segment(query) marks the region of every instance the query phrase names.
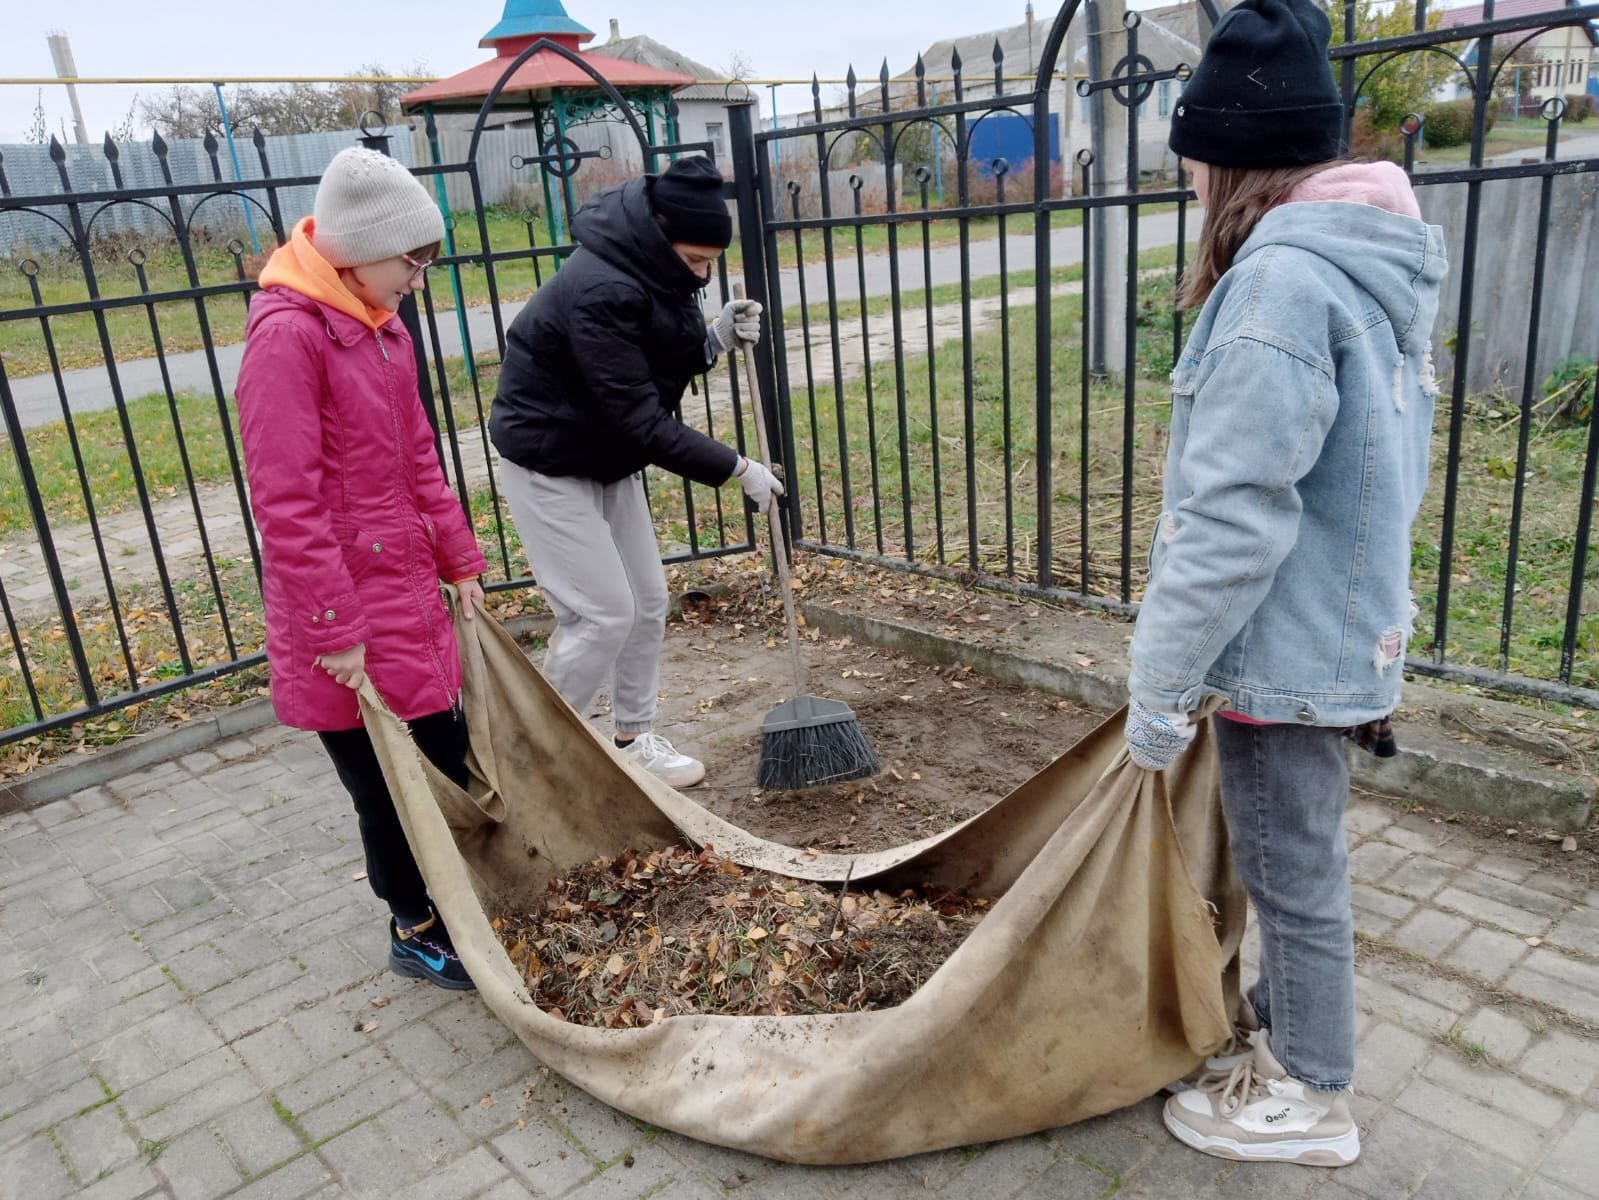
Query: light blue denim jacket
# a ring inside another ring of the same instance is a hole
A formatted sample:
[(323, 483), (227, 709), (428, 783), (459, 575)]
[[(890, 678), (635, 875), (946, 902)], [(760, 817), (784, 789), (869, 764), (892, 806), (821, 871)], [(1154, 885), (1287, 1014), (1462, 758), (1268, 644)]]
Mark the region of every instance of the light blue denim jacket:
[(1447, 267), (1442, 230), (1414, 218), (1356, 202), (1320, 201), (1283, 204), (1264, 216), (1200, 311), (1173, 376), (1173, 405), (1163, 504), (1150, 555), (1150, 575), (1131, 648), (1130, 694), (1156, 711), (1190, 712), (1212, 693), (1237, 712), (1265, 721), (1337, 726), (1385, 717), (1398, 702), (1405, 645), (1412, 630), (1409, 531), (1425, 488), (1436, 392), (1429, 343)]

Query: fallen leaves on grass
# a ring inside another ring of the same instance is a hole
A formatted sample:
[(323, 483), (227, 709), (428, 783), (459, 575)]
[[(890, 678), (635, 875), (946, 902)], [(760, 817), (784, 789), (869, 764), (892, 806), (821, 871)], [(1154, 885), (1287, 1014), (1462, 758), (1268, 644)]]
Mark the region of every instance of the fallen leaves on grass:
[(676, 1014), (777, 1015), (848, 1012), (891, 1007), (911, 996), (960, 944), (989, 908), (990, 901), (944, 892), (843, 892), (741, 866), (714, 852), (674, 846), (650, 852), (628, 850), (614, 858), (599, 858), (550, 882), (541, 912), (494, 917), (493, 926), (539, 1007), (576, 1024), (612, 1028), (645, 1026)]

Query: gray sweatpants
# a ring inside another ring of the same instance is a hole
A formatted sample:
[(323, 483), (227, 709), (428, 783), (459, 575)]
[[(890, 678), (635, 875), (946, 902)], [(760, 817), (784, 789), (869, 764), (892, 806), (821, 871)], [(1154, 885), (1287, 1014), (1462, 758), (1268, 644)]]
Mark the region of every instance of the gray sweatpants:
[(542, 666), (546, 678), (568, 702), (583, 713), (608, 678), (612, 681), (612, 708), (618, 733), (649, 731), (655, 716), (659, 686), (659, 661), (669, 600), (660, 554), (640, 475), (607, 485), (581, 478), (545, 476), (501, 459), (500, 483), (539, 585), (558, 621)]

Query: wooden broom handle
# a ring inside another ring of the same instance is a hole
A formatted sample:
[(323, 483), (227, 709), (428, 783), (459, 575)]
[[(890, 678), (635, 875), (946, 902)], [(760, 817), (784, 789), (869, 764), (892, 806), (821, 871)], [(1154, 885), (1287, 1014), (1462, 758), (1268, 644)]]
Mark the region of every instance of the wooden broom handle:
[[(799, 639), (786, 545), (775, 496), (766, 513), (787, 626), (790, 654), (795, 681), (795, 695), (804, 694), (804, 674), (799, 652)], [(740, 347), (739, 354), (743, 363), (746, 386), (754, 416), (758, 450), (764, 466), (772, 462), (762, 399), (751, 351), (748, 347)], [(745, 299), (742, 283), (734, 286), (734, 299)]]

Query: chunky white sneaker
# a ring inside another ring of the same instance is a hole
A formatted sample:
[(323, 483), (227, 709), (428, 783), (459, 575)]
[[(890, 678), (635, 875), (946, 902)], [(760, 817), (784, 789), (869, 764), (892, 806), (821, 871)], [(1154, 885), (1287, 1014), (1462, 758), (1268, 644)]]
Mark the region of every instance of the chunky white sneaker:
[(1168, 1094), (1189, 1090), (1217, 1074), (1225, 1075), (1239, 1064), (1252, 1059), (1255, 1045), (1262, 1035), (1262, 1030), (1256, 1013), (1248, 995), (1243, 993), (1240, 998), (1232, 1032), (1227, 1042), (1199, 1068), (1188, 1076), (1167, 1085), (1160, 1090)]
[(1352, 1164), (1359, 1155), (1359, 1131), (1352, 1118), (1345, 1092), (1325, 1093), (1289, 1077), (1271, 1052), (1267, 1036), (1257, 1040), (1252, 1058), (1234, 1067), (1226, 1076), (1210, 1076), (1191, 1089), (1173, 1095), (1165, 1104), (1164, 1121), (1168, 1130), (1182, 1142), (1209, 1155), (1236, 1160), (1290, 1162), (1305, 1165), (1335, 1167)]
[(698, 784), (704, 777), (706, 769), (701, 761), (678, 752), (666, 738), (652, 731), (647, 731), (639, 735), (621, 749), (635, 760), (634, 761), (677, 789)]

